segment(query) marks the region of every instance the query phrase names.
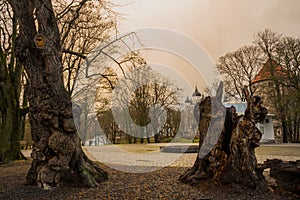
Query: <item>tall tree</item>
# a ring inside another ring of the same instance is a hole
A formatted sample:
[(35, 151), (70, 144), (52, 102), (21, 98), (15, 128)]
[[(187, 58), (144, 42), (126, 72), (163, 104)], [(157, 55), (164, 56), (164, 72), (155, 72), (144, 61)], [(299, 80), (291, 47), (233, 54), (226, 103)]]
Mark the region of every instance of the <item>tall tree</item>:
[(116, 85), (118, 76), (112, 68), (106, 68), (104, 71), (104, 77), (100, 77), (99, 84), (96, 90), (95, 105), (96, 103), (95, 108), (97, 112), (97, 115), (99, 123), (101, 127), (107, 138), (108, 139), (114, 144), (116, 143), (116, 136), (117, 126), (114, 120), (112, 112), (111, 104), (110, 104), (112, 97), (112, 91), (115, 86)]
[(285, 75), (283, 79), (279, 79), (276, 77), (275, 81), (279, 82), (282, 87), (286, 89), (286, 93), (284, 97), (285, 99), (285, 106), (287, 106), (287, 127), (289, 134), (288, 134), (290, 142), (300, 142), (300, 39), (287, 36), (281, 37), (280, 43), (276, 50), (278, 55), (280, 58), (280, 63), (283, 67), (284, 65)]
[(233, 52), (228, 53), (218, 59), (217, 68), (220, 73), (224, 78), (225, 94), (227, 98), (231, 99), (235, 99), (244, 100), (244, 96), (242, 91), (245, 85), (249, 87), (251, 95), (256, 91), (253, 91), (252, 82), (255, 77), (260, 69), (262, 65), (262, 56), (260, 50), (257, 46), (253, 45), (247, 45)]
[[(299, 137), (299, 100), (300, 94), (299, 85), (299, 66), (300, 44), (299, 39), (284, 36), (266, 29), (256, 35), (255, 42), (259, 48), (261, 48), (266, 60), (269, 60), (269, 72), (272, 85), (272, 92), (266, 95), (272, 99), (273, 106), (276, 108), (278, 116), (281, 122), (283, 135), (283, 142), (293, 141), (294, 143)], [(281, 74), (278, 74), (278, 68), (281, 68)]]
[(117, 13), (113, 12), (111, 8), (113, 5), (107, 1), (99, 0), (100, 1), (84, 0), (75, 0), (71, 1), (65, 0), (55, 0), (53, 4), (61, 36), (61, 40), (63, 55), (63, 63), (65, 82), (65, 86), (71, 97), (75, 86), (77, 78), (82, 66), (83, 62), (87, 55), (93, 51), (97, 46), (106, 42), (112, 35), (116, 33), (116, 21)]
[[(116, 13), (111, 10), (112, 4), (106, 1), (78, 0), (71, 1), (65, 0), (55, 0), (53, 6), (59, 29), (61, 36), (62, 51), (64, 74), (65, 79), (64, 82), (69, 95), (72, 95), (78, 73), (83, 60), (92, 50), (95, 46), (104, 41), (110, 36), (112, 32), (116, 32)], [(7, 70), (3, 70), (1, 74), (6, 77), (1, 85), (5, 85), (5, 89), (3, 89), (1, 105), (2, 109), (1, 116), (3, 123), (3, 127), (1, 124), (0, 133), (1, 143), (0, 148), (1, 154), (0, 158), (1, 162), (5, 162), (21, 158), (19, 144), (19, 140), (23, 138), (25, 124), (25, 115), (28, 111), (28, 107), (22, 82), (27, 79), (21, 79), (22, 66), (15, 60), (15, 42), (19, 32), (15, 16), (10, 7), (7, 1), (2, 0), (0, 4), (1, 14), (0, 18), (1, 22), (1, 44), (2, 70), (6, 66)], [(6, 90), (9, 86), (14, 91), (11, 96)], [(14, 111), (10, 108), (14, 105), (18, 111)], [(7, 110), (9, 110), (9, 115), (7, 115)], [(23, 100), (20, 104), (19, 100)], [(19, 96), (22, 92), (22, 97)]]
[(15, 0), (8, 0), (16, 17), (19, 29), (19, 34), (16, 48), (17, 59), (24, 67), (28, 76), (28, 82), (27, 86), (30, 109), (29, 115), (33, 140), (35, 144), (35, 148), (32, 153), (33, 161), (27, 176), (28, 184), (37, 185), (45, 189), (62, 184), (66, 177), (75, 178), (77, 182), (90, 187), (98, 186), (101, 181), (107, 179), (107, 174), (95, 164), (89, 160), (82, 150), (79, 136), (77, 133), (73, 118), (71, 100), (69, 95), (64, 87), (63, 76), (62, 57), (61, 38), (54, 13), (52, 4), (50, 0), (19, 1)]
[[(178, 101), (181, 94), (181, 89), (177, 88), (171, 81), (154, 72), (148, 65), (136, 67), (126, 75), (126, 77), (120, 80), (120, 87), (116, 89), (117, 98), (113, 106), (120, 107), (120, 110), (126, 112), (128, 110), (134, 123), (140, 126), (131, 131), (136, 132), (136, 136), (140, 137), (142, 143), (145, 137), (149, 143), (150, 137), (154, 136), (156, 142), (160, 142), (159, 139), (160, 130), (157, 129), (161, 124), (158, 123), (164, 119), (161, 118), (165, 108), (169, 112), (177, 109)], [(145, 128), (150, 122), (151, 126)]]
[(8, 3), (4, 1), (0, 1), (0, 8), (1, 12), (0, 17), (1, 22), (0, 23), (0, 162), (8, 162), (22, 158), (20, 150), (20, 137), (19, 133), (21, 129), (21, 120), (22, 114), (25, 110), (20, 109), (20, 98), (22, 85), (21, 82), (21, 78), (23, 69), (21, 64), (16, 58), (15, 48), (18, 31), (18, 29), (16, 17)]
[[(81, 67), (81, 69), (78, 74), (76, 86), (72, 96), (72, 100), (83, 109), (81, 120), (82, 127), (81, 132), (82, 138), (85, 138), (88, 122), (91, 119), (98, 117), (100, 126), (108, 138), (114, 143), (118, 126), (116, 125), (112, 115), (112, 107), (110, 103), (112, 100), (112, 92), (116, 85), (120, 74), (124, 74), (129, 69), (145, 63), (145, 60), (140, 56), (138, 51), (134, 51), (129, 43), (132, 42), (135, 44), (136, 37), (136, 33), (131, 33), (115, 38), (112, 40), (108, 41), (94, 49), (87, 59), (86, 65)], [(84, 102), (89, 102), (87, 110), (87, 104)]]
[(290, 141), (293, 142), (299, 141), (299, 119), (299, 104), (300, 94), (299, 90), (300, 86), (299, 64), (300, 44), (299, 39), (285, 36), (267, 29), (256, 34), (253, 45), (247, 45), (233, 52), (228, 53), (218, 59), (217, 66), (218, 70), (224, 77), (224, 82), (227, 100), (233, 97), (239, 100), (244, 99), (242, 90), (244, 86), (248, 86), (252, 95), (259, 93), (264, 99), (271, 113), (276, 114), (275, 119), (279, 121), (278, 126), (282, 127), (283, 141), (286, 142)]
[[(160, 130), (159, 134), (156, 134), (155, 141), (156, 142), (167, 142), (161, 139), (162, 138), (168, 138), (168, 140), (174, 138), (178, 132), (179, 130), (180, 125), (182, 122), (181, 111), (170, 108), (168, 108), (167, 113), (167, 117), (166, 122), (163, 127), (162, 130)], [(153, 129), (157, 131), (157, 126)]]

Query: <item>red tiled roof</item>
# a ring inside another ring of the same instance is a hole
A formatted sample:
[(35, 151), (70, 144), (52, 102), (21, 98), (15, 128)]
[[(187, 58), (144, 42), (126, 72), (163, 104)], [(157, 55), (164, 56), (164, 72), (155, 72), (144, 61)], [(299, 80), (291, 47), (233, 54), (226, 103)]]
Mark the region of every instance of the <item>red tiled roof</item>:
[[(252, 81), (252, 85), (253, 84), (264, 81), (271, 80), (274, 78), (285, 78), (286, 76), (286, 70), (280, 65), (274, 61), (272, 60), (268, 60)], [(271, 67), (274, 67), (274, 77), (272, 77), (271, 72)]]

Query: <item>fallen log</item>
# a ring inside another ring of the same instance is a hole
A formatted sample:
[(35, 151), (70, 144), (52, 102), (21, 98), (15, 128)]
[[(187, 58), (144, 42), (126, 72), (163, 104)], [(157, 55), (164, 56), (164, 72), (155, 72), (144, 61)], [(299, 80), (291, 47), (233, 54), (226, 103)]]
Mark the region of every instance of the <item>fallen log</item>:
[(269, 159), (259, 166), (259, 168), (262, 172), (266, 169), (270, 168), (270, 177), (271, 177), (276, 180), (275, 181), (276, 185), (274, 189), (284, 192), (291, 192), (291, 193), (299, 195), (300, 193), (300, 160), (294, 161), (284, 161), (280, 159), (275, 159), (269, 160)]

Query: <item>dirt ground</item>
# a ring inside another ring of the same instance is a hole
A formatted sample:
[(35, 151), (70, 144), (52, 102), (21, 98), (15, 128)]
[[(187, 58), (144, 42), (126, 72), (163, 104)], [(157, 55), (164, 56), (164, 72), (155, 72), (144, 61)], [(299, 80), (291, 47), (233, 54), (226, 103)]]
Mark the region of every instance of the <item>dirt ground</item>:
[[(86, 188), (69, 186), (59, 187), (49, 190), (42, 190), (41, 188), (30, 186), (26, 186), (25, 181), (26, 174), (30, 166), (31, 160), (29, 160), (0, 165), (0, 199), (46, 199), (62, 199), (66, 200), (70, 199), (105, 199), (109, 200), (116, 199), (164, 199), (168, 200), (187, 199), (259, 199), (299, 199), (299, 197), (284, 193), (278, 193), (275, 191), (267, 193), (261, 193), (251, 190), (242, 188), (238, 186), (216, 186), (211, 183), (206, 183), (196, 186), (192, 186), (180, 183), (177, 179), (189, 168), (185, 167), (166, 167), (153, 172), (143, 173), (128, 173), (112, 169), (100, 163), (98, 164), (107, 171), (109, 175), (109, 179), (101, 184), (100, 187), (90, 189)], [(284, 154), (298, 157), (299, 156), (293, 154), (299, 150), (294, 148)], [(278, 151), (274, 153), (277, 148), (270, 147), (273, 151), (268, 154), (274, 154), (278, 156)], [(256, 152), (262, 156), (267, 156), (265, 151), (261, 148), (261, 152)], [(267, 148), (268, 151), (272, 150)]]

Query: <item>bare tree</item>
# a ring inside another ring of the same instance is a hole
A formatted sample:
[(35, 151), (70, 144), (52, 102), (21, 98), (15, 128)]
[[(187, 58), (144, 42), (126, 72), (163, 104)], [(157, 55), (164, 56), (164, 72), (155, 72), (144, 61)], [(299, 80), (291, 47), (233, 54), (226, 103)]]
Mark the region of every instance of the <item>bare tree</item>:
[(280, 82), (283, 87), (287, 88), (287, 92), (285, 97), (286, 101), (286, 106), (288, 106), (287, 113), (288, 118), (287, 123), (289, 134), (289, 138), (291, 142), (300, 142), (300, 39), (286, 36), (281, 39), (280, 45), (281, 44), (277, 50), (279, 55), (282, 59), (281, 63), (285, 68), (285, 76), (283, 80), (277, 78), (276, 80)]
[[(295, 132), (299, 133), (298, 127), (299, 127), (299, 114), (298, 106), (295, 107), (290, 105), (298, 104), (299, 94), (299, 39), (289, 38), (291, 37), (285, 37), (280, 34), (271, 31), (267, 29), (261, 32), (256, 35), (255, 42), (262, 51), (265, 57), (265, 59), (269, 61), (269, 74), (272, 85), (270, 94), (265, 94), (268, 98), (272, 99), (272, 103), (275, 108), (277, 112), (276, 113), (279, 118), (281, 122), (283, 135), (283, 142), (291, 141), (291, 136)], [(278, 66), (281, 70), (278, 76)], [(296, 101), (291, 102), (292, 98)], [(296, 123), (292, 123), (293, 120)]]
[(114, 70), (111, 68), (106, 68), (103, 73), (106, 77), (101, 77), (99, 81), (99, 84), (96, 89), (95, 104), (95, 108), (100, 126), (108, 139), (114, 144), (116, 143), (116, 136), (117, 126), (113, 118), (113, 116), (111, 108), (111, 104), (110, 104), (112, 96), (112, 91), (115, 86), (117, 82), (118, 77)]
[(268, 104), (267, 106), (274, 109), (269, 110), (276, 115), (276, 119), (279, 119), (282, 127), (283, 137), (283, 142), (294, 141), (298, 141), (299, 136), (299, 105), (299, 68), (299, 58), (300, 50), (299, 39), (285, 36), (266, 29), (255, 36), (254, 44), (245, 46), (233, 52), (227, 54), (219, 58), (217, 65), (219, 72), (223, 75), (226, 94), (225, 95), (226, 99), (235, 98), (242, 100), (244, 100), (244, 98), (242, 90), (244, 86), (248, 86), (251, 95), (264, 92), (263, 96)]
[(20, 142), (21, 120), (27, 111), (25, 98), (20, 98), (24, 93), (22, 81), (23, 71), (23, 67), (17, 59), (16, 56), (16, 46), (18, 31), (17, 19), (10, 6), (6, 1), (0, 1), (0, 77), (0, 162), (9, 162), (15, 160), (21, 159), (22, 157), (20, 149)]
[(59, 0), (54, 2), (54, 9), (58, 23), (58, 25), (61, 35), (61, 41), (63, 53), (63, 63), (66, 88), (71, 96), (76, 84), (77, 77), (83, 62), (86, 57), (94, 48), (108, 40), (116, 31), (116, 23), (117, 13), (113, 12), (111, 8), (113, 5), (107, 1), (75, 0), (73, 1)]
[(242, 91), (245, 85), (249, 87), (251, 95), (256, 91), (253, 91), (252, 82), (260, 69), (262, 65), (262, 58), (260, 50), (257, 46), (252, 45), (248, 45), (241, 48), (233, 52), (225, 54), (225, 55), (219, 58), (217, 64), (217, 68), (220, 73), (224, 78), (224, 83), (226, 95), (229, 99), (236, 99), (243, 100), (245, 99), (244, 95)]
[(299, 80), (300, 74), (300, 39), (287, 36), (283, 36), (280, 40), (278, 46), (276, 46), (276, 61), (283, 66), (284, 66), (285, 70), (285, 76), (280, 79), (276, 76), (276, 81), (280, 83), (282, 85), (286, 87), (295, 89), (298, 95), (300, 94), (300, 78)]
[[(130, 130), (136, 133), (130, 133), (140, 137), (142, 143), (143, 142), (143, 138), (147, 138), (147, 141), (150, 142), (150, 137), (154, 136), (155, 142), (159, 142), (159, 121), (163, 120), (161, 117), (165, 110), (171, 109), (176, 110), (177, 105), (181, 90), (175, 86), (172, 82), (168, 80), (151, 70), (150, 66), (144, 65), (146, 66), (135, 67), (131, 73), (127, 74), (125, 78), (120, 80), (120, 88), (117, 88), (117, 99), (115, 102), (119, 105), (113, 105), (121, 108), (125, 113), (127, 108), (133, 121), (136, 124), (140, 127), (145, 127), (151, 122), (152, 127)], [(130, 95), (130, 99), (126, 98)]]
[[(169, 108), (167, 111), (167, 117), (166, 122), (163, 127), (158, 134), (155, 135), (155, 142), (166, 142), (170, 141), (178, 134), (179, 128), (181, 123), (183, 123), (182, 120), (183, 120), (181, 115), (182, 113), (178, 110), (174, 108)], [(157, 127), (158, 126), (154, 127), (157, 131)]]
[[(63, 64), (65, 81), (65, 86), (69, 94), (72, 95), (79, 71), (83, 60), (92, 50), (97, 45), (104, 42), (107, 38), (111, 36), (112, 32), (116, 33), (116, 23), (117, 13), (113, 12), (111, 8), (114, 5), (106, 1), (76, 0), (71, 1), (63, 0), (55, 0), (53, 6), (61, 37)], [(11, 99), (7, 102), (17, 102), (13, 103), (18, 107), (18, 111), (11, 113), (10, 116), (14, 116), (12, 121), (15, 127), (10, 129), (13, 131), (8, 131), (8, 122), (6, 116), (1, 114), (2, 121), (5, 121), (5, 130), (2, 135), (7, 138), (10, 133), (10, 139), (1, 138), (3, 148), (3, 152), (6, 151), (5, 155), (11, 157), (4, 160), (12, 160), (20, 158), (19, 141), (24, 131), (25, 114), (28, 110), (27, 100), (25, 97), (25, 91), (21, 88), (25, 79), (21, 79), (22, 67), (15, 58), (15, 42), (18, 35), (18, 27), (15, 15), (6, 1), (1, 1), (1, 33), (1, 42), (3, 49), (3, 68), (5, 65), (9, 66), (8, 70), (3, 70), (2, 76), (7, 72), (11, 75), (5, 77), (13, 77), (11, 88), (13, 86), (15, 91), (13, 99), (6, 91), (4, 97), (0, 99)], [(0, 106), (4, 108), (8, 105), (3, 101)], [(24, 120), (18, 123), (16, 120)], [(20, 97), (20, 90), (23, 96)], [(19, 103), (20, 99), (24, 102)], [(7, 151), (8, 146), (11, 150)], [(8, 86), (7, 82), (5, 85)]]
[[(90, 109), (85, 109), (89, 112), (81, 112), (81, 121), (82, 127), (81, 134), (85, 139), (88, 127), (84, 125), (90, 124), (86, 120), (97, 117), (101, 126), (103, 125), (104, 132), (114, 141), (116, 136), (115, 131), (118, 129), (113, 120), (104, 119), (103, 117), (113, 118), (110, 104), (111, 100), (112, 91), (116, 85), (117, 80), (120, 75), (125, 73), (125, 71), (145, 63), (145, 60), (140, 56), (138, 51), (135, 51), (133, 46), (137, 44), (138, 39), (135, 33), (132, 32), (127, 34), (112, 38), (92, 50), (77, 73), (76, 83), (72, 93), (72, 99), (74, 103), (83, 108), (88, 104), (84, 103), (89, 101), (88, 105)], [(106, 124), (110, 122), (110, 125)]]
[(41, 1), (37, 0), (33, 1), (24, 1), (8, 0), (16, 17), (19, 29), (19, 33), (16, 53), (18, 61), (23, 65), (28, 75), (28, 98), (30, 106), (30, 112), (29, 116), (31, 125), (32, 137), (35, 144), (35, 148), (32, 153), (33, 161), (27, 176), (28, 183), (32, 185), (38, 185), (46, 189), (50, 187), (54, 187), (64, 182), (68, 176), (76, 179), (78, 183), (91, 187), (98, 186), (101, 181), (107, 179), (107, 174), (95, 164), (89, 160), (82, 150), (79, 136), (77, 133), (73, 118), (71, 100), (69, 95), (64, 87), (63, 76), (61, 37), (53, 10), (52, 4), (50, 0)]

